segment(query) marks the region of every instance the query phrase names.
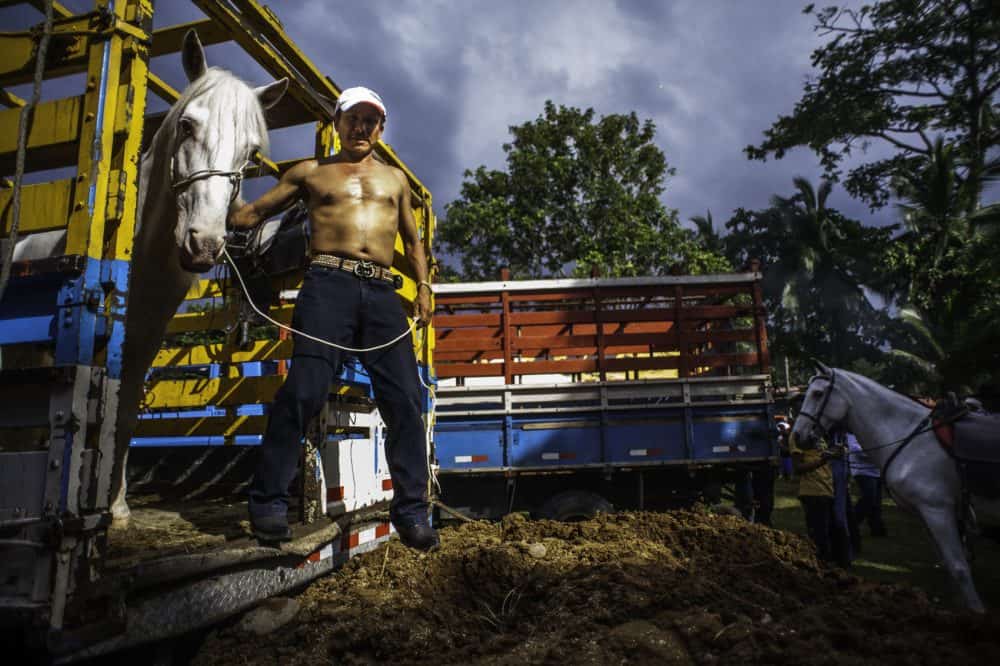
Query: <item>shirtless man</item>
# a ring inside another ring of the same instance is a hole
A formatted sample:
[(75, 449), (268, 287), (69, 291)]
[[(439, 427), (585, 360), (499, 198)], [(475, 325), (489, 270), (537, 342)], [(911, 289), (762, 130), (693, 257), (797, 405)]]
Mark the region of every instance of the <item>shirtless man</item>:
[[(384, 130), (387, 109), (379, 96), (368, 88), (356, 87), (342, 91), (333, 120), (343, 149), (331, 158), (304, 160), (287, 171), (275, 186), (256, 201), (238, 208), (230, 217), (231, 227), (252, 227), (277, 214), (301, 198), (307, 202), (311, 227), (311, 259), (293, 315), (293, 328), (347, 347), (377, 347), (399, 336), (408, 326), (389, 268), (393, 261), (395, 237), (398, 231), (418, 282), (414, 316), (420, 326), (426, 325), (432, 315), (425, 254), (411, 210), (409, 182), (401, 170), (376, 161), (373, 152)], [(249, 513), (254, 533), (261, 541), (283, 541), (291, 538), (287, 520), (288, 490), (297, 468), (300, 441), (309, 422), (325, 404), (332, 380), (339, 375), (343, 352), (295, 334), (293, 360), (289, 374), (275, 398), (250, 489)], [(389, 515), (403, 543), (424, 551), (438, 547), (438, 536), (428, 522), (428, 468), (419, 379), (410, 335), (387, 348), (362, 354), (359, 358), (370, 374), (377, 405), (389, 431), (385, 446), (394, 492)]]

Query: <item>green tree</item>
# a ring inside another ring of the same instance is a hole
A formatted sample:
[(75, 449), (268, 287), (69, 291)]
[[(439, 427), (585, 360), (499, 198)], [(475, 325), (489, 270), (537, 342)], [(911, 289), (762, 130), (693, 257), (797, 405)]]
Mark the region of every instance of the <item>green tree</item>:
[[(987, 385), (1000, 386), (1000, 293), (1000, 269), (995, 259), (996, 239), (984, 228), (995, 224), (997, 205), (987, 206), (968, 214), (969, 201), (977, 197), (981, 186), (955, 177), (955, 150), (939, 140), (920, 170), (904, 179), (898, 191), (904, 202), (899, 206), (905, 222), (905, 231), (891, 244), (884, 261), (889, 289), (899, 305), (897, 324), (888, 331), (894, 357), (910, 364), (912, 389), (937, 395), (948, 390), (960, 392), (977, 392)], [(984, 183), (996, 169), (995, 164), (988, 164), (982, 175)]]
[(459, 198), (446, 207), (446, 219), (439, 225), (438, 238), (445, 251), (460, 258), (464, 280), (493, 279), (504, 265), (518, 278), (555, 276), (568, 274), (589, 275), (592, 269), (609, 276), (656, 275), (673, 269), (696, 273), (726, 262), (720, 256), (700, 250), (678, 222), (676, 212), (666, 209), (660, 201), (666, 178), (674, 173), (654, 141), (655, 125), (649, 120), (641, 122), (635, 113), (607, 115), (596, 120), (594, 111), (547, 103), (539, 118), (509, 129), (513, 139), (504, 146), (507, 170), (489, 170), (482, 166), (466, 173)]
[(882, 340), (883, 316), (867, 297), (864, 288), (877, 280), (873, 253), (889, 241), (893, 229), (872, 229), (825, 206), (833, 185), (826, 180), (816, 189), (804, 178), (795, 178), (795, 195), (788, 197), (773, 196), (770, 208), (760, 211), (738, 210), (727, 226), (731, 233), (725, 238), (730, 260), (740, 266), (755, 257), (761, 260), (764, 272), (763, 290), (769, 313), (769, 336), (777, 353), (802, 360), (814, 355), (841, 367), (850, 367), (857, 359), (878, 357), (877, 349)]
[(816, 18), (816, 31), (830, 39), (812, 53), (812, 63), (819, 73), (806, 81), (804, 93), (789, 116), (781, 116), (766, 132), (762, 144), (745, 148), (750, 159), (779, 158), (794, 147), (806, 146), (818, 154), (829, 178), (840, 178), (842, 161), (876, 142), (889, 146), (896, 154), (852, 168), (844, 179), (849, 193), (876, 207), (886, 204), (892, 194), (894, 180), (915, 171), (934, 151), (933, 135), (941, 135), (954, 150), (958, 167), (955, 178), (972, 184), (976, 194), (967, 203), (966, 212), (972, 212), (978, 205), (982, 175), (989, 155), (1000, 143), (996, 94), (1000, 86), (1000, 12), (996, 0), (886, 0), (855, 10), (833, 7), (817, 9), (811, 4), (803, 10)]
[(699, 246), (708, 251), (720, 254), (724, 254), (725, 250), (725, 244), (721, 234), (716, 230), (715, 225), (711, 211), (708, 210), (705, 216), (697, 215), (690, 218), (690, 220), (695, 226), (695, 239)]

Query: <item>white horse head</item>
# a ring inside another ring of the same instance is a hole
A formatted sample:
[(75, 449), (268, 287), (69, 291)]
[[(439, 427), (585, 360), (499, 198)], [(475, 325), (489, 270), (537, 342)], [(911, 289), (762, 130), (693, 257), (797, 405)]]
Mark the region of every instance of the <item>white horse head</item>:
[(184, 68), (190, 84), (166, 116), (161, 130), (167, 133), (163, 140), (168, 141), (171, 157), (167, 174), (176, 203), (177, 221), (174, 233), (180, 264), (186, 271), (203, 272), (215, 264), (224, 247), (226, 232), (226, 221), (230, 208), (239, 197), (243, 171), (257, 151), (267, 152), (268, 136), (263, 111), (277, 103), (287, 88), (287, 78), (255, 89), (225, 70), (207, 67), (204, 50), (194, 30), (186, 33), (182, 54)]
[(799, 413), (792, 428), (792, 433), (801, 447), (806, 448), (813, 448), (820, 438), (826, 438), (833, 427), (843, 423), (847, 420), (851, 404), (845, 394), (837, 389), (838, 372), (817, 361), (816, 366), (818, 374), (812, 377), (808, 384)]

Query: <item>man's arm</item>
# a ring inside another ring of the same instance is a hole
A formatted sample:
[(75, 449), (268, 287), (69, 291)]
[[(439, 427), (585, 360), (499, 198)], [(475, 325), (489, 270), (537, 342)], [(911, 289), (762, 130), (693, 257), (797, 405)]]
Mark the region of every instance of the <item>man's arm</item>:
[(822, 457), (813, 462), (805, 462), (803, 453), (793, 453), (793, 465), (796, 473), (807, 473), (818, 469), (827, 464), (827, 459)]
[(311, 169), (316, 167), (316, 160), (304, 160), (291, 168), (282, 175), (276, 185), (266, 192), (255, 201), (244, 205), (231, 212), (228, 219), (229, 226), (235, 228), (252, 228), (289, 207), (302, 196), (305, 177)]
[(412, 212), (409, 182), (404, 173), (397, 169), (393, 168), (394, 173), (401, 184), (402, 189), (399, 201), (399, 232), (401, 236), (405, 253), (413, 268), (417, 283), (417, 297), (415, 301), (414, 317), (417, 321), (417, 325), (422, 327), (429, 323), (433, 312), (431, 302), (431, 289), (428, 277), (426, 256), (423, 244), (419, 236), (415, 219)]

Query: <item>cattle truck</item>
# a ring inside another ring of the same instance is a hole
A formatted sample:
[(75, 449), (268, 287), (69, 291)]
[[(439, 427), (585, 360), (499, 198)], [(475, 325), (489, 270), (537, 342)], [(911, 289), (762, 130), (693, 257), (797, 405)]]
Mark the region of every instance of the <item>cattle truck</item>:
[(719, 275), (498, 281), (435, 285), (434, 364), (437, 378), (434, 444), (443, 501), (470, 516), (495, 518), (511, 511), (528, 511), (537, 516), (562, 520), (582, 518), (613, 509), (662, 509), (687, 504), (701, 496), (717, 500), (720, 488), (778, 460), (772, 421), (773, 403), (760, 275), (755, 264), (746, 272)]
[[(0, 635), (9, 663), (80, 660), (180, 636), (250, 609), (262, 599), (294, 590), (391, 536), (387, 508), (392, 489), (384, 454), (384, 427), (373, 405), (369, 380), (355, 362), (346, 364), (309, 436), (291, 513), (294, 540), (278, 549), (257, 544), (247, 532), (244, 493), (272, 399), (290, 364), (292, 340), (268, 327), (237, 340), (245, 310), (235, 297), (235, 279), (221, 266), (194, 281), (147, 378), (145, 396), (128, 457), (130, 526), (111, 527), (112, 493), (127, 456), (115, 447), (116, 414), (129, 283), (141, 152), (179, 96), (180, 45), (196, 30), (210, 63), (241, 71), (254, 84), (287, 77), (288, 94), (266, 113), (269, 129), (283, 129), (280, 162), (259, 154), (243, 173), (252, 198), (255, 179), (275, 178), (304, 156), (324, 157), (337, 149), (332, 120), (339, 89), (288, 37), (274, 12), (253, 0), (198, 0), (155, 4), (150, 0), (96, 0), (79, 13), (50, 1), (0, 2), (5, 25), (0, 63), (0, 195), (0, 237), (9, 240), (18, 203), (17, 241), (33, 241), (63, 232), (65, 250), (51, 256), (14, 262), (0, 302)], [(377, 158), (402, 170), (409, 180), (414, 217), (429, 254), (434, 224), (430, 193), (387, 144), (378, 144)], [(43, 93), (25, 133), (18, 130), (28, 94), (8, 86), (32, 86), (44, 79)], [(394, 262), (403, 302), (417, 294), (414, 272), (399, 251)], [(429, 330), (414, 337), (414, 351), (426, 383), (429, 379)], [(298, 285), (301, 274), (290, 273), (272, 282), (273, 293)], [(278, 302), (270, 315), (287, 325), (293, 304)], [(43, 41), (48, 45), (40, 77), (36, 65)], [(53, 14), (50, 26), (36, 10), (49, 7)]]

